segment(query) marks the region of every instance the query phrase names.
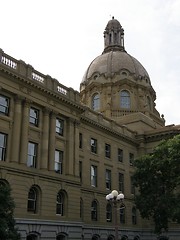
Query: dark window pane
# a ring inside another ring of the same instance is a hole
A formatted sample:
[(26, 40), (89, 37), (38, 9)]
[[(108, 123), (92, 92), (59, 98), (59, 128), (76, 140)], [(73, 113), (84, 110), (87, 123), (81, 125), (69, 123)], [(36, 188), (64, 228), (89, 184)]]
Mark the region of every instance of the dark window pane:
[(9, 114), (9, 98), (6, 97), (2, 95), (0, 95), (0, 114), (7, 115)]

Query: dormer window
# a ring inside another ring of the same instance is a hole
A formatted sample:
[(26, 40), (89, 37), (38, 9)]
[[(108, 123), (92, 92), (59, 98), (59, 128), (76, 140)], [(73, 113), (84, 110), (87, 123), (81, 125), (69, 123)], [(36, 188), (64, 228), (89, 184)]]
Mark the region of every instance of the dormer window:
[(124, 90), (120, 92), (120, 107), (123, 108), (130, 109), (130, 93), (126, 90)]
[(100, 101), (99, 94), (94, 94), (92, 98), (92, 109), (96, 111), (99, 110), (100, 106)]

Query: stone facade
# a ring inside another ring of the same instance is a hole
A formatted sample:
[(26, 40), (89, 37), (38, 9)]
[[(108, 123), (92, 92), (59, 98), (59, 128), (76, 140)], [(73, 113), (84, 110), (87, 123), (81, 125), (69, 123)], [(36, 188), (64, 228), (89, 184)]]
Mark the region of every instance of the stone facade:
[[(154, 112), (138, 110), (137, 96), (143, 88), (128, 79), (123, 77), (123, 86), (119, 84), (120, 79), (112, 83), (112, 77), (108, 83), (103, 84), (103, 77), (99, 76), (100, 80), (99, 84), (93, 81), (87, 86), (82, 85), (80, 93), (64, 86), (50, 76), (42, 74), (21, 60), (17, 60), (0, 50), (0, 136), (1, 140), (0, 181), (10, 185), (12, 189), (12, 194), (16, 204), (15, 213), (16, 222), (23, 240), (61, 240), (65, 239), (72, 240), (78, 239), (95, 240), (114, 240), (114, 215), (107, 217), (107, 204), (105, 196), (115, 189), (124, 193), (125, 197), (125, 209), (120, 219), (120, 209), (118, 213), (119, 234), (122, 240), (144, 240), (157, 239), (152, 231), (153, 227), (151, 222), (142, 220), (137, 210), (133, 216), (134, 201), (134, 189), (132, 188), (131, 177), (134, 171), (133, 159), (151, 151), (161, 139), (168, 138), (180, 133), (180, 126), (164, 126), (164, 119), (159, 116), (154, 107), (155, 91), (148, 85), (148, 92), (152, 99), (152, 108)], [(118, 115), (113, 112), (118, 110), (117, 98), (120, 88), (125, 89), (126, 84), (128, 89), (132, 89), (133, 110), (124, 115), (120, 110)], [(102, 93), (101, 100), (104, 105), (100, 111), (91, 110), (91, 96), (97, 92)], [(178, 226), (174, 225), (169, 234), (171, 240), (178, 240)], [(121, 45), (120, 52), (125, 47)]]

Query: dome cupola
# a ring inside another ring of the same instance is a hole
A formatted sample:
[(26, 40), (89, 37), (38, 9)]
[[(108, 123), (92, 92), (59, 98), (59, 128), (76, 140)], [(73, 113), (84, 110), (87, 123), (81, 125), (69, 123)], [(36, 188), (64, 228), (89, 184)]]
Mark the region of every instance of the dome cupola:
[(134, 120), (141, 121), (140, 118), (147, 118), (147, 120), (151, 126), (155, 127), (164, 125), (164, 119), (161, 118), (155, 107), (156, 94), (151, 84), (150, 78), (146, 70), (138, 60), (125, 51), (124, 40), (124, 31), (119, 21), (113, 18), (107, 23), (104, 33), (104, 50), (101, 55), (95, 58), (90, 64), (85, 73), (80, 86), (80, 90), (81, 102), (87, 106), (109, 118), (118, 122), (121, 124), (130, 126)]
[(117, 50), (124, 51), (124, 30), (118, 20), (114, 19), (114, 17), (111, 18), (113, 19), (109, 21), (105, 29), (104, 34), (104, 53), (108, 52), (112, 50)]

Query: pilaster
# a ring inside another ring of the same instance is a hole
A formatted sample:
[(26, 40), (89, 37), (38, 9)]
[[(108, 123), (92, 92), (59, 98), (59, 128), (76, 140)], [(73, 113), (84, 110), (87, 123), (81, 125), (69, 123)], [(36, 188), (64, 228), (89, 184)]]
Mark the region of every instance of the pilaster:
[(29, 115), (30, 101), (26, 100), (25, 99), (23, 106), (23, 115), (22, 122), (21, 133), (21, 137), (20, 154), (20, 163), (25, 164), (27, 163), (27, 156), (28, 140), (29, 123)]
[(49, 161), (48, 166), (49, 164), (49, 170), (54, 170), (55, 154), (55, 134), (56, 120), (56, 116), (54, 112), (51, 112), (50, 117), (50, 126), (49, 141)]
[(67, 122), (67, 137), (66, 154), (66, 173), (70, 175), (73, 175), (74, 173), (74, 166), (75, 150), (75, 134), (74, 123), (74, 119), (70, 118), (69, 118)]
[(11, 147), (12, 145), (11, 158), (10, 162), (17, 162), (19, 161), (20, 143), (21, 124), (22, 116), (22, 99), (18, 96), (17, 95), (14, 99), (14, 114), (12, 136), (12, 140)]
[(40, 166), (41, 168), (46, 169), (48, 168), (48, 157), (49, 141), (49, 115), (50, 111), (46, 109), (44, 109), (43, 114), (43, 126), (42, 143), (42, 150)]

